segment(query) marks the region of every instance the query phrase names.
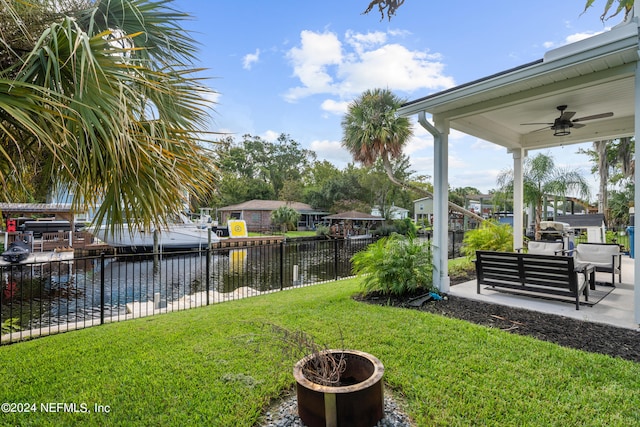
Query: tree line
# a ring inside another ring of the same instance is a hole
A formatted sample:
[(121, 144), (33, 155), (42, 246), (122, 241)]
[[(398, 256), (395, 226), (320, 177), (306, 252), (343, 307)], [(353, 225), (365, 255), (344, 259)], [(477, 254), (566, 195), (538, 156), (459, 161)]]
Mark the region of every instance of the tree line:
[[(274, 142), (257, 136), (248, 134), (238, 138), (227, 136), (216, 143), (212, 153), (217, 169), (217, 184), (213, 191), (200, 194), (195, 204), (200, 206), (221, 207), (236, 204), (255, 199), (293, 201), (308, 203), (316, 209), (331, 212), (354, 210), (369, 212), (373, 206), (379, 206), (384, 212), (394, 205), (411, 209), (412, 201), (423, 196), (417, 192), (394, 185), (388, 176), (381, 158), (369, 165), (358, 165), (353, 162), (341, 169), (326, 160), (318, 160), (315, 152), (305, 148), (290, 135), (282, 133)], [(431, 189), (428, 176), (418, 175), (411, 168), (408, 156), (402, 154), (389, 162), (390, 171), (398, 180), (410, 182), (417, 188)]]

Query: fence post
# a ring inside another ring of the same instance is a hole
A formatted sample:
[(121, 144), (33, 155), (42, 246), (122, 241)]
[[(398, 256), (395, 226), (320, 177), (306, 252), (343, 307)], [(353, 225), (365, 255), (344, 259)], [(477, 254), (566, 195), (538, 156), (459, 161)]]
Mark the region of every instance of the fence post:
[(100, 256), (100, 325), (104, 324), (104, 318), (105, 296), (105, 274), (104, 270), (105, 264), (105, 254), (103, 251)]
[(339, 262), (338, 251), (338, 238), (334, 239), (334, 280), (338, 281), (338, 266)]
[(280, 243), (280, 290), (283, 290), (284, 284), (284, 241), (283, 239)]
[(448, 258), (452, 259), (455, 258), (455, 230), (451, 230), (450, 233), (450, 239), (452, 251), (451, 249), (451, 256)]
[(205, 281), (206, 285), (206, 305), (210, 305), (210, 299), (209, 295), (210, 289), (210, 272), (211, 256), (211, 252), (210, 245), (207, 246), (206, 255), (206, 277)]

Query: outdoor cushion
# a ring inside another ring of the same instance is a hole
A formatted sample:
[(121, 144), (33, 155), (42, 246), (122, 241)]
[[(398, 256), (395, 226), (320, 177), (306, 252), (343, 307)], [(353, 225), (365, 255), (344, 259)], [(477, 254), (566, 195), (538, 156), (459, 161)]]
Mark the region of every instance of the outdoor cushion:
[(561, 254), (564, 248), (562, 242), (543, 241), (528, 241), (528, 254), (552, 255), (556, 255)]
[(621, 254), (619, 245), (615, 244), (581, 243), (574, 249), (574, 254), (577, 262), (582, 263), (587, 263), (595, 266), (597, 271), (604, 271), (612, 273), (612, 283), (613, 285), (615, 273), (619, 275), (619, 281), (621, 281)]

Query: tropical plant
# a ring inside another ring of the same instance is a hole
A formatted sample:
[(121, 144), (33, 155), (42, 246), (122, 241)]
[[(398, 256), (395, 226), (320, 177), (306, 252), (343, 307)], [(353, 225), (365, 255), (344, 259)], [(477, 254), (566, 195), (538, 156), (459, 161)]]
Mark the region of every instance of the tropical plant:
[(580, 149), (579, 152), (589, 156), (593, 164), (591, 171), (599, 176), (599, 189), (598, 212), (605, 214), (608, 224), (620, 222), (624, 213), (620, 208), (620, 193), (610, 189), (616, 186), (623, 189), (631, 182), (634, 175), (635, 164), (634, 159), (634, 145), (633, 138), (625, 137), (620, 139), (593, 141), (593, 149)]
[[(588, 199), (590, 193), (588, 184), (582, 175), (576, 170), (557, 168), (552, 157), (546, 154), (541, 153), (532, 158), (525, 158), (523, 174), (523, 193), (524, 201), (535, 206), (535, 239), (540, 240), (540, 223), (542, 219), (544, 199), (550, 196), (558, 196), (563, 197), (570, 191), (575, 191), (580, 198)], [(513, 189), (513, 171), (509, 170), (500, 174), (498, 178), (498, 184), (504, 192)]]
[(8, 318), (0, 324), (0, 333), (4, 335), (10, 333), (17, 332), (21, 330), (20, 322), (20, 318)]
[(463, 240), (463, 244), (461, 251), (468, 259), (473, 259), (477, 250), (509, 252), (513, 252), (513, 229), (509, 224), (499, 223), (494, 220), (488, 220), (483, 223), (476, 229), (470, 230), (466, 232)]
[(428, 242), (423, 242), (412, 236), (407, 237), (394, 234), (369, 245), (366, 250), (356, 253), (351, 259), (354, 273), (362, 278), (362, 286), (366, 293), (379, 292), (385, 295), (403, 295), (420, 290), (434, 292), (432, 279), (433, 271), (431, 250)]
[(330, 227), (329, 227), (325, 225), (318, 225), (316, 228), (316, 235), (321, 236), (325, 236), (323, 237), (329, 236), (330, 232)]
[[(360, 162), (366, 166), (373, 166), (379, 158), (382, 162), (382, 165), (389, 179), (396, 185), (432, 197), (434, 195), (422, 187), (418, 187), (405, 181), (399, 180), (394, 172), (391, 160), (402, 156), (404, 146), (413, 134), (409, 120), (405, 117), (400, 117), (395, 113), (403, 101), (388, 89), (378, 89), (366, 91), (362, 94), (349, 105), (348, 110), (341, 123), (343, 131), (342, 145), (351, 153), (355, 161)], [(472, 212), (449, 201), (449, 207), (455, 210), (480, 221), (485, 220)]]
[[(29, 190), (34, 173), (47, 189), (72, 194), (73, 210), (82, 211), (97, 205), (96, 222), (108, 222), (114, 229), (126, 220), (132, 220), (134, 227), (150, 228), (151, 224), (161, 225), (185, 203), (185, 192), (193, 194), (210, 190), (215, 180), (215, 172), (208, 151), (201, 143), (209, 121), (211, 90), (205, 87), (194, 74), (199, 70), (191, 66), (196, 60), (195, 41), (179, 24), (189, 16), (171, 8), (168, 1), (134, 0), (70, 0), (64, 1), (3, 1), (0, 10), (0, 106), (0, 193), (5, 197)], [(26, 165), (33, 164), (38, 161), (36, 170), (25, 175)]]
[[(398, 8), (403, 5), (405, 0), (372, 0), (363, 14), (368, 14), (376, 5), (381, 15), (381, 20), (385, 18), (385, 12), (389, 21), (391, 17), (395, 15)], [(604, 7), (604, 10), (600, 18), (604, 21), (618, 15), (620, 12), (625, 11), (625, 18), (626, 18), (634, 4), (634, 0), (616, 0), (618, 4), (615, 11), (611, 11), (615, 0), (607, 0)], [(587, 0), (585, 4), (584, 13), (592, 6), (595, 0)]]
[[(616, 0), (618, 4), (615, 11), (610, 11), (614, 3), (614, 0), (607, 0), (604, 7), (604, 10), (600, 18), (604, 21), (618, 15), (620, 12), (625, 11), (625, 19), (631, 10), (634, 4), (634, 0)], [(595, 0), (587, 0), (585, 4), (584, 13), (592, 6)]]
[(416, 236), (418, 229), (415, 223), (409, 218), (402, 219), (398, 219), (393, 221), (393, 225), (395, 226), (398, 231), (398, 233), (407, 236)]
[(369, 5), (367, 9), (362, 13), (367, 15), (376, 5), (381, 15), (381, 20), (384, 19), (385, 13), (386, 12), (389, 21), (395, 14), (397, 9), (403, 4), (405, 0), (372, 0)]
[(271, 216), (271, 220), (273, 224), (279, 226), (282, 232), (285, 233), (289, 230), (293, 230), (297, 228), (297, 223), (301, 215), (301, 214), (294, 209), (285, 205), (278, 208), (272, 212)]

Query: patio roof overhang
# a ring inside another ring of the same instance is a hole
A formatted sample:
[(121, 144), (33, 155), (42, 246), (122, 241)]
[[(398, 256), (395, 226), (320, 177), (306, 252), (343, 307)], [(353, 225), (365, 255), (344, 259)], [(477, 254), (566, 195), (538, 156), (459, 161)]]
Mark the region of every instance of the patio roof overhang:
[[(406, 103), (398, 111), (399, 115), (407, 117), (417, 115), (419, 123), (434, 136), (434, 285), (442, 291), (449, 291), (449, 282), (446, 249), (447, 245), (448, 157), (448, 136), (451, 128), (504, 147), (514, 155), (514, 212), (523, 212), (523, 157), (531, 150), (635, 135), (636, 153), (640, 153), (640, 139), (636, 134), (635, 123), (640, 114), (635, 107), (640, 104), (639, 37), (639, 20), (632, 14), (625, 22), (604, 33), (547, 52), (542, 59)], [(524, 125), (524, 123), (552, 123), (561, 114), (556, 108), (561, 105), (568, 105), (567, 111), (577, 112), (573, 119), (611, 112), (612, 116), (586, 121), (581, 128), (570, 127), (570, 135), (558, 137), (543, 125)], [(514, 218), (514, 247), (519, 248), (523, 240), (523, 219), (517, 214)], [(640, 285), (635, 282), (635, 321), (640, 325)], [(640, 174), (636, 174), (635, 205), (640, 206)], [(640, 281), (640, 263), (636, 262), (634, 268), (635, 276)], [(634, 241), (635, 252), (640, 254), (640, 238)]]
[[(451, 128), (510, 149), (519, 148), (529, 150), (632, 135), (634, 131), (635, 97), (634, 91), (636, 67), (638, 60), (638, 26), (635, 19), (628, 24), (620, 25), (605, 33), (547, 52), (542, 60), (537, 61), (406, 103), (397, 112), (402, 116), (410, 116), (424, 112), (449, 122)], [(536, 131), (544, 126), (521, 125), (525, 123), (550, 123), (561, 114), (555, 108), (560, 105), (569, 105), (567, 110), (576, 112), (575, 118), (588, 116), (612, 111), (612, 117), (585, 122), (583, 128), (571, 128), (571, 134), (563, 137), (554, 136), (552, 130)]]

